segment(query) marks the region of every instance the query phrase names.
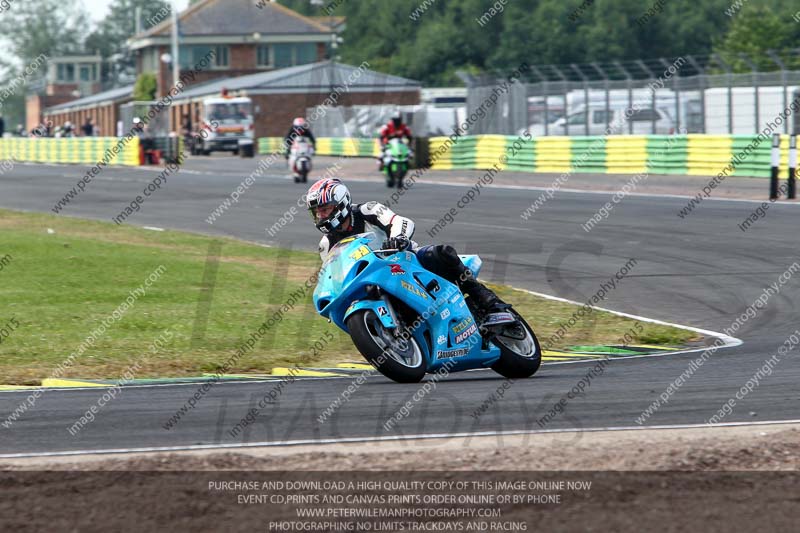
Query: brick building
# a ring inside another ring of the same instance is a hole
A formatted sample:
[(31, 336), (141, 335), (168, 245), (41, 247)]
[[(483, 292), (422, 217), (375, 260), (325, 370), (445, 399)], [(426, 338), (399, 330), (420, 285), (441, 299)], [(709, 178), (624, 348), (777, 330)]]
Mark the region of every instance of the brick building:
[[(184, 69), (192, 69), (211, 49), (216, 53), (213, 65), (199, 73), (190, 84), (201, 84), (217, 79), (267, 72), (303, 64), (316, 63), (326, 58), (329, 44), (344, 27), (345, 21), (340, 16), (327, 19), (305, 17), (275, 2), (264, 3), (260, 8), (254, 0), (201, 0), (179, 14), (179, 65)], [(41, 90), (28, 96), (26, 106), (28, 131), (49, 118), (57, 126), (68, 120), (79, 125), (89, 116), (95, 119), (103, 135), (114, 135), (121, 105), (132, 100), (132, 86), (117, 88), (100, 93), (99, 75), (102, 58), (98, 56), (76, 56), (49, 59), (46, 79)], [(172, 88), (172, 67), (161, 59), (172, 51), (170, 45), (172, 26), (170, 16), (158, 24), (128, 40), (128, 46), (136, 54), (137, 74), (154, 73), (158, 82), (157, 99)]]
[(44, 77), (34, 84), (26, 98), (26, 130), (31, 131), (38, 127), (42, 122), (45, 109), (89, 96), (100, 90), (100, 70), (102, 60), (101, 56), (85, 55), (52, 58), (47, 61), (47, 66)]
[[(411, 105), (420, 103), (420, 84), (414, 81), (326, 60), (329, 46), (345, 27), (347, 21), (341, 17), (305, 17), (277, 3), (263, 3), (250, 0), (201, 0), (178, 15), (179, 41), (179, 64), (183, 70), (194, 69), (212, 49), (215, 53), (212, 65), (198, 73), (168, 109), (170, 130), (179, 132), (182, 116), (188, 113), (196, 125), (202, 99), (220, 95), (224, 87), (232, 95), (248, 96), (254, 101), (255, 137), (284, 135), (293, 118), (306, 115), (306, 109), (319, 105)], [(132, 100), (132, 86), (115, 89), (69, 101), (61, 100), (50, 103), (42, 115), (58, 126), (68, 120), (79, 126), (89, 115), (94, 119), (103, 135), (114, 135), (120, 118), (120, 106)], [(170, 52), (171, 20), (167, 19), (130, 39), (127, 44), (136, 53), (137, 73), (154, 73), (157, 80), (156, 100), (169, 92), (173, 85), (171, 64), (163, 61)], [(330, 98), (334, 93), (337, 99), (332, 104)]]
[(414, 105), (420, 103), (421, 86), (419, 82), (332, 61), (293, 67), (271, 72), (219, 80), (188, 89), (174, 101), (171, 111), (172, 124), (178, 124), (181, 116), (187, 113), (196, 121), (204, 98), (221, 95), (224, 88), (231, 95), (251, 97), (254, 107), (255, 137), (285, 136), (293, 118), (307, 115), (308, 108), (321, 105), (332, 106), (376, 105)]
[[(235, 77), (321, 61), (327, 57), (328, 46), (345, 25), (341, 19), (331, 19), (336, 24), (325, 24), (315, 18), (305, 17), (275, 2), (262, 3), (251, 0), (201, 0), (178, 15), (179, 41), (179, 67), (184, 70), (191, 69), (211, 51), (215, 52), (212, 66), (197, 75), (193, 83), (200, 83), (223, 77)], [(171, 64), (164, 61), (165, 55), (171, 54), (172, 20), (168, 17), (163, 22), (128, 40), (129, 48), (136, 52), (138, 73), (150, 72), (156, 74), (159, 97), (167, 93), (173, 85)]]
[(132, 100), (133, 85), (119, 88), (95, 94), (48, 108), (44, 114), (44, 120), (50, 120), (54, 126), (60, 126), (69, 121), (78, 128), (84, 123), (87, 118), (91, 117), (98, 128), (101, 136), (116, 136), (120, 105)]

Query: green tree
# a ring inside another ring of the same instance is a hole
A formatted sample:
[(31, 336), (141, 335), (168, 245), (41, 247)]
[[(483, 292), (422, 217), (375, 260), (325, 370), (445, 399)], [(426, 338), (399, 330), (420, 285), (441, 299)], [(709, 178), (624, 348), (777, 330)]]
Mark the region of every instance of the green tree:
[[(689, 54), (702, 58), (717, 50), (741, 69), (747, 70), (737, 56), (743, 52), (758, 58), (762, 68), (776, 68), (765, 55), (767, 49), (796, 48), (800, 38), (800, 24), (791, 19), (798, 10), (797, 0), (748, 0), (743, 8), (730, 16), (732, 0), (597, 0), (582, 7), (585, 0), (508, 0), (500, 14), (480, 19), (498, 5), (494, 0), (342, 0), (337, 2), (333, 14), (346, 17), (346, 29), (338, 52), (347, 63), (358, 64), (366, 59), (373, 69), (417, 79), (427, 84), (445, 84), (458, 83), (454, 73), (459, 70), (509, 72), (523, 62), (531, 64), (610, 63), (616, 60), (664, 58), (672, 59)], [(323, 15), (331, 0), (277, 0), (282, 4), (305, 15)], [(636, 22), (649, 12), (643, 23)], [(410, 15), (416, 11), (418, 16), (412, 20)]]
[(155, 99), (157, 88), (157, 81), (154, 73), (145, 72), (138, 76), (134, 86), (133, 95), (134, 101), (151, 101)]
[[(791, 25), (786, 24), (786, 16), (781, 16), (769, 7), (754, 5), (747, 5), (734, 18), (726, 34), (718, 40), (715, 50), (736, 72), (751, 72), (751, 67), (741, 58), (741, 54), (745, 54), (758, 66), (759, 70), (775, 70), (778, 66), (768, 57), (767, 50), (783, 50), (796, 47), (798, 34)], [(784, 58), (797, 67), (796, 55), (794, 59)]]
[(0, 57), (0, 67), (15, 72), (34, 62), (41, 55), (51, 57), (79, 51), (82, 23), (89, 18), (75, 0), (38, 0), (34, 2), (15, 2), (12, 9), (5, 11), (0, 18), (0, 34), (4, 39), (3, 53)]
[(44, 73), (47, 59), (79, 51), (82, 21), (88, 18), (78, 5), (75, 0), (37, 0), (37, 2), (16, 2), (0, 16), (0, 34), (4, 40), (2, 44), (3, 52), (0, 56), (0, 92), (3, 96), (0, 112), (4, 117), (7, 130), (25, 122), (25, 95)]
[(126, 50), (126, 41), (134, 35), (136, 26), (136, 9), (141, 7), (141, 17), (142, 29), (145, 30), (169, 18), (170, 5), (162, 0), (115, 0), (110, 7), (108, 15), (86, 39), (86, 49), (96, 51), (105, 58), (118, 54), (124, 54)]

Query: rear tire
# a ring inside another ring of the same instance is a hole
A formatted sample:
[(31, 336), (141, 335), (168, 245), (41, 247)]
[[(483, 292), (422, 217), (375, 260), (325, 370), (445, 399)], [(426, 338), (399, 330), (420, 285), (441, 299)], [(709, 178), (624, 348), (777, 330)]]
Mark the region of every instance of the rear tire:
[[(367, 361), (386, 377), (398, 383), (417, 383), (422, 380), (426, 373), (425, 359), (419, 345), (413, 336), (408, 340), (406, 353), (410, 355), (406, 365), (398, 361), (405, 358), (393, 351), (391, 346), (384, 342), (384, 336), (392, 334), (383, 327), (378, 316), (371, 310), (362, 310), (356, 312), (347, 319), (347, 326), (354, 344)], [(383, 342), (384, 346), (379, 345), (378, 341)], [(383, 355), (385, 348), (387, 355)]]
[[(502, 376), (511, 379), (522, 379), (530, 377), (537, 372), (541, 364), (541, 347), (537, 338), (531, 327), (527, 323), (517, 312), (512, 309), (509, 311), (514, 314), (522, 328), (529, 336), (519, 340), (511, 336), (495, 336), (491, 342), (501, 350), (501, 357), (491, 368)], [(509, 346), (517, 343), (524, 345), (531, 342), (534, 347), (534, 353), (528, 356), (521, 355)], [(503, 342), (504, 338), (507, 344)]]

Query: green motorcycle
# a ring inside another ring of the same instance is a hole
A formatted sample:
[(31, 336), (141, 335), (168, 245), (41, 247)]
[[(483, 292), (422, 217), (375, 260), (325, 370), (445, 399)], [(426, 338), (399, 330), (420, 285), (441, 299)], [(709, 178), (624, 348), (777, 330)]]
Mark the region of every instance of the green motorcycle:
[(397, 185), (398, 188), (402, 188), (404, 179), (409, 169), (409, 161), (412, 156), (412, 152), (408, 146), (403, 140), (395, 138), (390, 140), (384, 151), (383, 162), (383, 170), (386, 175), (387, 181), (387, 186), (391, 188)]

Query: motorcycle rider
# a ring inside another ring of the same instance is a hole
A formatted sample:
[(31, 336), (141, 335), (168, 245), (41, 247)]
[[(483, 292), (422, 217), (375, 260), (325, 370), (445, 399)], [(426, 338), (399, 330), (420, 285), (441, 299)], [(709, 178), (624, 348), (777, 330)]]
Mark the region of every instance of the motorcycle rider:
[(430, 245), (421, 247), (412, 240), (415, 228), (414, 222), (410, 219), (397, 215), (387, 207), (375, 201), (364, 204), (353, 204), (348, 188), (338, 178), (325, 178), (313, 184), (306, 195), (307, 207), (318, 230), (324, 234), (319, 244), (319, 252), (323, 262), (335, 244), (346, 237), (370, 231), (387, 236), (382, 248), (413, 251), (423, 267), (457, 285), (477, 306), (487, 316), (504, 310), (509, 307), (491, 290), (476, 280), (473, 274), (463, 263), (454, 247), (447, 245)]
[(302, 116), (294, 119), (291, 127), (284, 140), (285, 158), (288, 160), (293, 142), (297, 139), (302, 138), (308, 139), (315, 151), (316, 147), (315, 138), (306, 120)]
[(407, 138), (409, 145), (413, 139), (411, 131), (402, 119), (402, 115), (400, 111), (396, 111), (392, 116), (389, 122), (382, 127), (380, 131), (381, 156), (379, 160), (379, 171), (383, 171), (385, 163), (384, 163), (386, 147), (391, 139), (396, 138), (402, 139)]

